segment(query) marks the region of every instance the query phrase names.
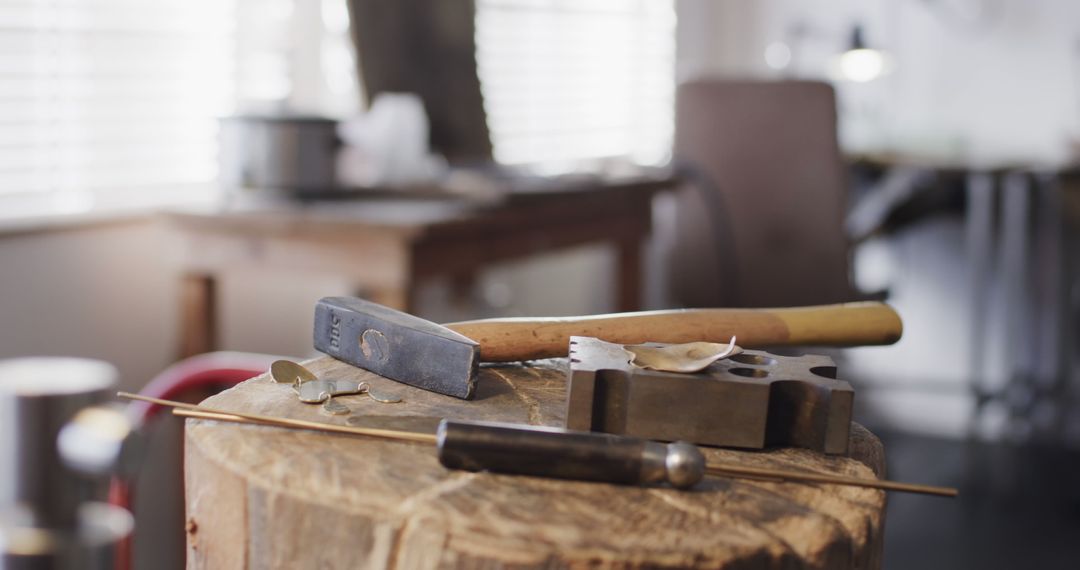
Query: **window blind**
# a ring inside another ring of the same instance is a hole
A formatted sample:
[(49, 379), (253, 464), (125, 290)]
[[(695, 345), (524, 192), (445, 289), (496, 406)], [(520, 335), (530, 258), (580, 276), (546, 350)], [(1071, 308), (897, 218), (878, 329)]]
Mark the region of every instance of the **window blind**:
[[(217, 168), (217, 118), (234, 111), (267, 110), (290, 104), (295, 107), (318, 106), (346, 115), (358, 101), (352, 77), (341, 70), (353, 67), (344, 29), (344, 1), (297, 2), (293, 0), (3, 0), (0, 4), (0, 217), (8, 217), (23, 204), (58, 214), (107, 208), (112, 204), (155, 206), (196, 193), (213, 192)], [(669, 153), (673, 121), (675, 18), (672, 0), (477, 0), (477, 60), (496, 157), (502, 163), (539, 165), (549, 170), (570, 169), (589, 159), (627, 157), (646, 164), (664, 162)], [(312, 93), (313, 80), (297, 70), (311, 69), (312, 53), (320, 57), (327, 85)], [(315, 32), (321, 15), (324, 26), (321, 39)]]
[(92, 209), (97, 202), (123, 195), (125, 200), (184, 193), (206, 185), (216, 177), (216, 118), (227, 112), (233, 101), (233, 39), (234, 25), (233, 2), (219, 0), (5, 0), (0, 3), (0, 208), (11, 208), (20, 198), (43, 198), (60, 211)]
[(477, 63), (496, 160), (506, 164), (531, 164), (550, 171), (569, 170), (587, 161), (621, 156), (643, 164), (659, 164), (669, 159), (673, 127), (675, 79), (675, 13), (673, 0), (476, 0)]

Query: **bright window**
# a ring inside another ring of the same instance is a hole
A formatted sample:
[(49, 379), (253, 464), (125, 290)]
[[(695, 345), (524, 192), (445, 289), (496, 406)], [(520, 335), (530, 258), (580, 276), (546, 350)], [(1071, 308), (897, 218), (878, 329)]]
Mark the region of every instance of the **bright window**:
[(654, 164), (665, 162), (670, 154), (673, 126), (673, 104), (675, 85), (675, 13), (673, 0), (477, 0), (476, 32), (478, 68), (496, 159), (505, 164), (536, 164), (553, 171), (573, 169), (586, 161), (625, 156), (639, 163)]
[[(345, 116), (361, 107), (343, 0), (4, 0), (0, 2), (0, 220), (31, 214), (81, 213), (122, 208), (147, 208), (215, 194), (217, 168), (217, 118), (234, 112), (287, 110)], [(592, 160), (624, 156), (642, 163), (660, 163), (668, 158), (673, 124), (675, 0), (477, 0), (477, 61), (497, 161), (508, 164), (532, 164), (554, 171), (572, 169)]]
[(220, 190), (216, 183), (218, 118), (237, 112), (263, 113), (286, 110), (347, 116), (359, 107), (345, 0), (0, 0), (0, 220), (152, 208), (214, 197)]
[(135, 202), (166, 195), (180, 196), (202, 190), (216, 175), (215, 153), (216, 118), (231, 105), (233, 64), (230, 58), (233, 27), (232, 3), (215, 0), (4, 0), (0, 5), (0, 201), (0, 216), (11, 213), (20, 204), (35, 203), (54, 213), (87, 211), (111, 201)]

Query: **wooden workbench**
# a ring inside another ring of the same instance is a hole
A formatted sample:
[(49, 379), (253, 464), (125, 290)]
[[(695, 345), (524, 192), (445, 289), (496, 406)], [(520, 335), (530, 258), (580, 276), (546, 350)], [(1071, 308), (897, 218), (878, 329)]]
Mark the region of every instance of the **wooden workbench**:
[(259, 272), (281, 279), (305, 275), (336, 276), (352, 282), (357, 295), (396, 309), (413, 312), (417, 285), (439, 275), (467, 285), (478, 271), (491, 265), (586, 244), (605, 243), (613, 245), (616, 252), (614, 299), (617, 311), (639, 310), (642, 292), (642, 246), (651, 228), (652, 198), (657, 192), (674, 187), (676, 179), (664, 173), (615, 179), (600, 178), (579, 183), (549, 184), (533, 190), (510, 192), (495, 200), (480, 202), (450, 196), (418, 198), (378, 196), (311, 202), (280, 200), (238, 199), (200, 210), (170, 212), (166, 217), (175, 237), (181, 298), (180, 358), (216, 350), (215, 298), (217, 278), (230, 271)]
[[(433, 446), (189, 419), (185, 435), (188, 568), (434, 568), (602, 566), (607, 567), (806, 568), (878, 568), (880, 564), (885, 497), (882, 491), (849, 487), (709, 478), (691, 491), (634, 487), (447, 470), (438, 464)], [(564, 418), (565, 360), (482, 368), (476, 400), (464, 401), (403, 386), (323, 356), (307, 364), (319, 377), (348, 377), (402, 395), (403, 404), (381, 404), (359, 395), (341, 398), (357, 415), (451, 417), (559, 426)], [(781, 449), (763, 452), (705, 449), (708, 460), (867, 477), (883, 475), (882, 443), (857, 424), (852, 431), (851, 457), (829, 457), (803, 450)], [(300, 404), (290, 388), (262, 375), (203, 402), (214, 407), (344, 424), (347, 416), (328, 416), (318, 406)]]

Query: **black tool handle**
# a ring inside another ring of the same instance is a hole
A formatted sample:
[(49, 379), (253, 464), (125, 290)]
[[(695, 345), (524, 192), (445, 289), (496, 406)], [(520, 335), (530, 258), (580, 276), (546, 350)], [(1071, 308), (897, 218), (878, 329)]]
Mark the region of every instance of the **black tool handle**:
[(697, 447), (684, 443), (667, 444), (630, 437), (599, 433), (583, 432), (520, 425), (442, 420), (438, 430), (438, 455), (440, 463), (448, 468), (569, 479), (628, 484), (651, 484), (667, 482), (677, 487), (688, 487), (698, 482), (704, 474), (704, 459)]

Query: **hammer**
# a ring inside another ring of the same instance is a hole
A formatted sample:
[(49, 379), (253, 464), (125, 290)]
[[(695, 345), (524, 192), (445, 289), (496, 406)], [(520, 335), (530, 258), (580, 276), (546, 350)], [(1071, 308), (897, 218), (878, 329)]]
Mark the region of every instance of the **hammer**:
[(765, 309), (687, 309), (622, 313), (575, 317), (485, 319), (440, 325), (381, 305), (353, 297), (325, 297), (315, 307), (314, 346), (319, 351), (392, 380), (450, 396), (467, 399), (474, 393), (479, 362), (505, 362), (567, 356), (570, 336), (588, 336), (619, 344), (637, 344), (647, 342), (678, 343), (701, 341), (722, 343), (737, 335), (741, 347), (750, 348), (791, 345), (859, 346), (892, 344), (901, 338), (902, 324), (899, 315), (885, 303), (865, 302), (805, 307)]

